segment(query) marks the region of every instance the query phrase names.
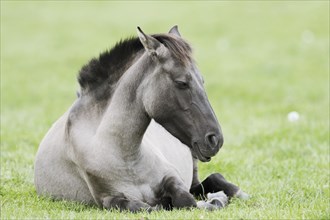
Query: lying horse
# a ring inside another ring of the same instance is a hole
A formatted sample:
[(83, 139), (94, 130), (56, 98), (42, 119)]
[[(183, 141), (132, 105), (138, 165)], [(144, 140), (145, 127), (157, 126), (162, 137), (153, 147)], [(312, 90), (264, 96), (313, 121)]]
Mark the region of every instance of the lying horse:
[(197, 161), (207, 162), (217, 154), (223, 143), (223, 138), (220, 126), (207, 98), (203, 85), (203, 79), (191, 55), (191, 47), (181, 36), (175, 25), (168, 34), (147, 35), (138, 27), (138, 38), (131, 38), (120, 42), (109, 51), (101, 54), (98, 59), (93, 59), (81, 69), (78, 78), (81, 89), (78, 97), (69, 110), (55, 123), (41, 142), (35, 161), (35, 182), (37, 194), (95, 205), (108, 209), (117, 208), (121, 210), (139, 211), (145, 209), (197, 207), (213, 209), (215, 204), (195, 201), (194, 197), (204, 198), (207, 194), (222, 191), (227, 195), (218, 199), (223, 207), (227, 197), (247, 197), (236, 185), (226, 181), (221, 174), (212, 174), (201, 183), (198, 178)]

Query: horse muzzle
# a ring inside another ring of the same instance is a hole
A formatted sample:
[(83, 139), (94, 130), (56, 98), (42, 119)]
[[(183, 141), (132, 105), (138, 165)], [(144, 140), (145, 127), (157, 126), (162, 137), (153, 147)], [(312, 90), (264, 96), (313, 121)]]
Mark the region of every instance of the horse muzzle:
[(209, 133), (205, 135), (205, 137), (204, 141), (196, 141), (192, 143), (192, 148), (196, 157), (201, 161), (204, 162), (209, 162), (211, 159), (211, 157), (215, 156), (222, 146), (224, 141), (222, 134)]

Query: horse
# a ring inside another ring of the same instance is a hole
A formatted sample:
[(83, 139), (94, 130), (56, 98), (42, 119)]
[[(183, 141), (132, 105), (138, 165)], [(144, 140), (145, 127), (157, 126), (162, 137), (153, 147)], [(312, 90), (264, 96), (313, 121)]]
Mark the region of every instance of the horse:
[[(207, 97), (203, 84), (203, 79), (192, 56), (192, 50), (190, 44), (182, 38), (176, 25), (168, 33), (147, 35), (138, 26), (137, 30), (138, 36), (119, 41), (112, 49), (104, 52), (81, 68), (77, 78), (80, 85), (79, 95), (72, 105), (52, 126), (39, 145), (35, 161), (35, 173), (34, 180), (37, 194), (41, 196), (49, 196), (55, 199), (74, 201), (99, 206), (100, 208), (126, 210), (133, 212), (144, 210), (151, 210), (195, 207), (210, 209), (216, 209), (224, 206), (231, 197), (246, 198), (247, 194), (234, 184), (230, 183), (219, 173), (212, 174), (203, 181), (199, 182), (197, 162), (209, 162), (217, 153), (223, 144), (223, 135), (220, 125)], [(196, 201), (195, 198), (210, 198), (206, 201)]]

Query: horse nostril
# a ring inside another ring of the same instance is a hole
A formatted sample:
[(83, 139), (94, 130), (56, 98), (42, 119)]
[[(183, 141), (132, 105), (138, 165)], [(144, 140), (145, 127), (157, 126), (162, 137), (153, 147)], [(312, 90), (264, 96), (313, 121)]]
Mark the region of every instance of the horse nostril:
[(211, 148), (215, 148), (217, 147), (219, 143), (219, 139), (216, 135), (212, 134), (210, 134), (206, 136), (206, 139), (208, 144)]
[(213, 135), (213, 137), (212, 135), (210, 141), (212, 142), (209, 142), (213, 144), (211, 145), (217, 145), (218, 141), (216, 137)]

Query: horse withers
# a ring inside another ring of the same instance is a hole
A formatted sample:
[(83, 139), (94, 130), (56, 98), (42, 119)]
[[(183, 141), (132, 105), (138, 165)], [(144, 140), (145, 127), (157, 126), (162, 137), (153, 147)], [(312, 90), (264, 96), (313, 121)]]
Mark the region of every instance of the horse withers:
[[(131, 211), (193, 207), (212, 209), (224, 206), (229, 198), (235, 196), (244, 198), (248, 196), (235, 185), (226, 181), (222, 174), (212, 174), (201, 183), (198, 178), (197, 161), (207, 162), (217, 154), (223, 143), (222, 131), (204, 90), (202, 77), (192, 57), (191, 47), (181, 36), (176, 25), (166, 34), (147, 35), (138, 27), (138, 37), (127, 39), (118, 43), (110, 50), (93, 59), (81, 69), (78, 79), (81, 88), (77, 99), (70, 108), (50, 129), (40, 144), (35, 161), (35, 182), (37, 193), (57, 199), (62, 199), (97, 205), (107, 209), (117, 208)], [(197, 203), (194, 198), (205, 198), (208, 194), (209, 201)]]

